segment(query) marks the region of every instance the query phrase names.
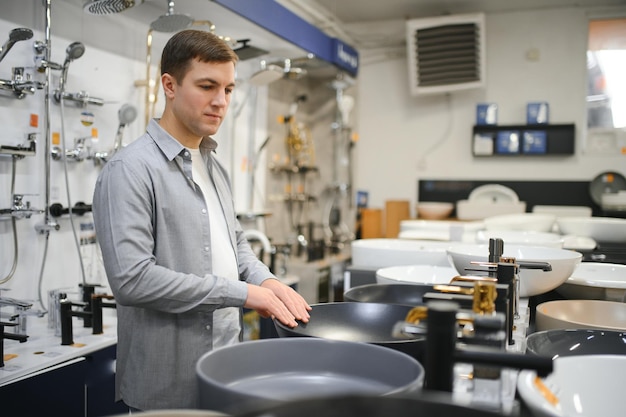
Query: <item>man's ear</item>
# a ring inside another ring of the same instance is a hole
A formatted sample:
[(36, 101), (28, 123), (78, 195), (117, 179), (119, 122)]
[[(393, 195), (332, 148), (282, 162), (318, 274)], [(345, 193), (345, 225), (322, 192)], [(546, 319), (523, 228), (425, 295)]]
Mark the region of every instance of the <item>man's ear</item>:
[(168, 73), (164, 73), (161, 77), (161, 81), (163, 88), (165, 94), (167, 98), (173, 98), (175, 90), (176, 85), (176, 81), (174, 77), (170, 74)]

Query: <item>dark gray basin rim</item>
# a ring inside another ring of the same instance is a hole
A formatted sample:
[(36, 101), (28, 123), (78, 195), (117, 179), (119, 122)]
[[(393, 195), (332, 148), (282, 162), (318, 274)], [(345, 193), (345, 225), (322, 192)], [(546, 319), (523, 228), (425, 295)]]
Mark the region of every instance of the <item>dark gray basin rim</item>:
[(530, 334), (527, 338), (527, 352), (535, 355), (550, 357), (563, 356), (591, 355), (596, 354), (613, 354), (626, 355), (626, 332), (601, 330), (579, 329), (572, 329), (568, 330), (558, 329), (553, 329)]
[(200, 408), (233, 414), (265, 406), (271, 406), (298, 399), (356, 394), (376, 396), (400, 393), (415, 394), (421, 390), (424, 374), (423, 368), (415, 359), (394, 350), (370, 344), (313, 338), (278, 338), (246, 342), (212, 351), (202, 356), (196, 367), (200, 397)]
[(419, 335), (406, 339), (393, 336), (393, 327), (397, 322), (405, 320), (407, 313), (411, 310), (411, 306), (395, 304), (354, 302), (337, 302), (331, 303), (312, 304), (309, 323), (301, 323), (295, 328), (289, 328), (274, 320), (277, 332), (280, 337), (314, 337), (327, 339), (369, 343), (394, 349), (405, 353), (422, 362), (425, 348), (426, 337)]
[(450, 417), (497, 417), (503, 415), (491, 411), (483, 410), (452, 404), (451, 398), (427, 397), (405, 398), (385, 397), (343, 396), (345, 397), (313, 399), (302, 400), (237, 415), (237, 417), (437, 417), (441, 416)]
[(344, 293), (344, 300), (354, 302), (371, 302), (397, 304), (415, 306), (423, 304), (423, 294), (433, 291), (433, 285), (393, 284), (368, 284), (354, 287)]

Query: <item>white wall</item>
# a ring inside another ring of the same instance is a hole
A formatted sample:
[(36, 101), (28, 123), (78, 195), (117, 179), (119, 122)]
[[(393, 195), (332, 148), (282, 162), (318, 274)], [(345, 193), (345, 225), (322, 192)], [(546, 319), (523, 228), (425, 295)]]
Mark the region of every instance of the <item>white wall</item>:
[[(600, 172), (616, 170), (626, 174), (626, 155), (594, 155), (584, 152), (585, 126), (587, 15), (584, 9), (545, 10), (486, 14), (487, 55), (487, 88), (442, 95), (410, 97), (406, 59), (393, 59), (361, 66), (359, 77), (359, 126), (360, 140), (356, 148), (356, 189), (370, 191), (370, 206), (383, 207), (387, 199), (406, 199), (417, 202), (417, 181), (421, 178), (435, 179), (528, 180), (591, 180)], [(475, 123), (475, 104), (482, 102), (498, 103), (498, 124), (524, 124), (526, 120), (526, 103), (530, 101), (547, 101), (550, 106), (550, 123), (576, 123), (576, 154), (570, 157), (473, 158), (471, 148), (472, 128)], [(529, 61), (525, 55), (533, 47), (539, 51), (539, 61)]]

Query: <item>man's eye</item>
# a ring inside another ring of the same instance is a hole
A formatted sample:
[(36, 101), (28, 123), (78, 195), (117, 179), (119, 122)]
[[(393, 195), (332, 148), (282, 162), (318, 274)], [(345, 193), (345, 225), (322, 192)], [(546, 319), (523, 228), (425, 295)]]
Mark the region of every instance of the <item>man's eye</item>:
[(226, 89), (225, 90), (226, 94), (231, 94), (233, 93), (233, 89), (232, 88), (228, 88)]

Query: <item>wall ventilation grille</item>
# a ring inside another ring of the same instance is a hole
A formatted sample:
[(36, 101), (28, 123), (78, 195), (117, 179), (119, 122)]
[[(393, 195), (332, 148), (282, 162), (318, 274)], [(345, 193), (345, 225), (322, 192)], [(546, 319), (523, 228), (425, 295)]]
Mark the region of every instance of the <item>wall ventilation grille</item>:
[(407, 54), (409, 66), (409, 78), (413, 95), (442, 93), (465, 89), (478, 88), (483, 86), (485, 81), (485, 47), (484, 14), (461, 15), (407, 20)]

